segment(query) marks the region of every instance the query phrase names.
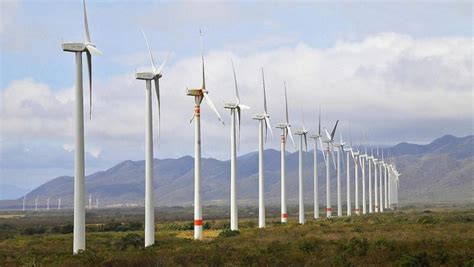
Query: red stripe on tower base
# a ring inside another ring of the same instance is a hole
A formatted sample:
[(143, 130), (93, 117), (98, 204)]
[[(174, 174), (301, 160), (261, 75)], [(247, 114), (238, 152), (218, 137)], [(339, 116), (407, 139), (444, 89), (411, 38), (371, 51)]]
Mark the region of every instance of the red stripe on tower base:
[(203, 221), (201, 220), (194, 220), (194, 225), (197, 226), (202, 226), (203, 225)]
[(288, 218), (288, 214), (282, 214), (282, 218)]
[(333, 211), (333, 209), (331, 208), (326, 208), (326, 211)]

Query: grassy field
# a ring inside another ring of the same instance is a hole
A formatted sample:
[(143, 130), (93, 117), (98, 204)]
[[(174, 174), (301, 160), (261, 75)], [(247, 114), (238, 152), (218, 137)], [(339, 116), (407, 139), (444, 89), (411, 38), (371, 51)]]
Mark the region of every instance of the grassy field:
[(295, 216), (290, 219), (290, 223), (281, 226), (277, 219), (278, 209), (269, 209), (274, 216), (267, 219), (267, 229), (256, 229), (255, 208), (243, 208), (239, 215), (244, 219), (239, 222), (240, 232), (228, 230), (227, 208), (206, 207), (205, 212), (206, 223), (203, 241), (192, 241), (192, 208), (173, 208), (157, 210), (157, 218), (156, 245), (143, 249), (142, 209), (128, 210), (102, 210), (98, 212), (89, 212), (87, 218), (87, 250), (77, 255), (72, 256), (72, 215), (70, 211), (58, 213), (29, 213), (20, 218), (12, 212), (0, 215), (0, 266), (110, 266), (213, 265), (261, 265), (265, 266), (286, 265), (301, 266), (305, 265), (324, 266), (365, 266), (369, 265), (388, 266), (474, 266), (474, 210), (470, 207), (457, 208), (449, 207), (422, 207), (418, 206), (381, 214), (356, 217), (313, 220), (308, 213), (306, 225), (297, 225)]

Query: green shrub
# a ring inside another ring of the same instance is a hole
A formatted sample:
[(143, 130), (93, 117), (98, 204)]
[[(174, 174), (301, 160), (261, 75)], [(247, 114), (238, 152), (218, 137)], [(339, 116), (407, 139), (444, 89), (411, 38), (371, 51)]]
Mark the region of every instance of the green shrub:
[(360, 238), (354, 237), (349, 240), (345, 246), (345, 251), (351, 255), (358, 256), (366, 256), (368, 251), (369, 245), (367, 238)]
[(219, 236), (222, 237), (231, 237), (240, 235), (240, 231), (236, 230), (224, 229), (223, 231), (219, 233)]
[(304, 239), (298, 246), (300, 250), (306, 253), (310, 253), (321, 249), (321, 247), (320, 240), (314, 238), (312, 239)]
[(40, 225), (36, 225), (38, 226), (24, 228), (22, 232), (25, 235), (30, 235), (41, 234), (46, 233), (46, 227)]
[(144, 240), (141, 235), (140, 235), (136, 233), (130, 233), (122, 237), (118, 243), (118, 249), (121, 250), (125, 250), (129, 247), (139, 248), (143, 247), (144, 241)]
[(400, 260), (399, 265), (403, 267), (426, 267), (430, 266), (429, 260), (426, 252), (417, 252), (419, 253), (404, 255)]
[(69, 223), (68, 224), (62, 225), (58, 225), (53, 227), (51, 230), (52, 233), (67, 234), (73, 233), (73, 224)]
[(429, 215), (424, 215), (417, 219), (417, 223), (422, 224), (437, 224), (439, 222), (439, 218)]

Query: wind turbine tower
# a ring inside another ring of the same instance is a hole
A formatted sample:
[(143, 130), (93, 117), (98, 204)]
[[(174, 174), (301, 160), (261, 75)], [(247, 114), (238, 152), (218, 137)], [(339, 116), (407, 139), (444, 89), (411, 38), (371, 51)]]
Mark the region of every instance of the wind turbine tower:
[(282, 130), (280, 145), (281, 153), (281, 211), (281, 223), (287, 223), (288, 217), (287, 211), (286, 190), (286, 184), (285, 163), (285, 148), (287, 137), (289, 136), (293, 144), (293, 146), (296, 150), (296, 146), (292, 134), (291, 130), (291, 126), (289, 122), (288, 109), (287, 93), (286, 82), (284, 82), (285, 101), (286, 119), (285, 123), (280, 123), (275, 127)]
[(343, 151), (344, 147), (344, 143), (342, 139), (342, 135), (340, 135), (340, 143), (338, 144), (334, 144), (334, 147), (338, 148), (337, 149), (336, 160), (337, 166), (336, 170), (337, 182), (337, 215), (338, 217), (342, 217), (342, 209), (341, 190), (341, 176), (340, 178), (341, 170), (341, 162), (340, 164), (341, 158), (341, 151)]
[(51, 210), (50, 209), (50, 197), (48, 197), (47, 200), (47, 211)]
[(201, 201), (201, 138), (200, 115), (201, 117), (200, 108), (202, 100), (205, 99), (207, 104), (217, 116), (220, 121), (224, 124), (223, 120), (217, 110), (209, 96), (209, 92), (206, 88), (205, 79), (205, 69), (202, 45), (202, 34), (200, 30), (201, 50), (202, 74), (202, 85), (200, 88), (190, 89), (186, 89), (187, 95), (194, 97), (195, 102), (193, 118), (191, 119), (191, 123), (194, 119), (195, 130), (194, 153), (194, 225), (194, 239), (203, 239), (203, 233), (202, 206)]
[(38, 195), (35, 199), (35, 211), (38, 211), (38, 201), (39, 197)]
[[(328, 138), (323, 141), (327, 144), (326, 157), (326, 209), (326, 215), (329, 219), (332, 215), (332, 210), (330, 196), (330, 179), (329, 160), (330, 153), (333, 159), (333, 162), (335, 165), (334, 156), (332, 152), (332, 145), (334, 138), (333, 140), (337, 127), (338, 123), (338, 119), (330, 135), (327, 130), (328, 129), (325, 129), (326, 137)], [(334, 166), (335, 168), (336, 170), (336, 166)]]
[(26, 211), (26, 206), (25, 208), (26, 202), (26, 196), (23, 197), (22, 206), (22, 210), (25, 211)]
[[(236, 183), (237, 175), (237, 136), (236, 131), (239, 130), (239, 143), (240, 141), (240, 135), (241, 113), (241, 109), (249, 109), (249, 107), (240, 103), (239, 90), (238, 92), (237, 80), (234, 65), (232, 61), (232, 66), (234, 79), (236, 98), (236, 103), (228, 102), (230, 103), (224, 103), (224, 108), (230, 109), (231, 113), (231, 180), (230, 188), (231, 190), (230, 204), (231, 202), (230, 221), (230, 226), (231, 230), (238, 230), (238, 219), (237, 194), (237, 187)], [(235, 126), (238, 122), (238, 128)]]
[[(145, 103), (145, 247), (153, 245), (155, 241), (154, 196), (154, 183), (153, 174), (154, 166), (153, 145), (152, 94), (152, 80), (154, 84), (157, 103), (158, 121), (158, 129), (160, 132), (160, 99), (159, 80), (162, 76), (162, 71), (167, 61), (169, 54), (163, 62), (158, 68), (156, 67), (152, 53), (145, 33), (142, 29), (142, 33), (146, 43), (152, 67), (152, 70), (148, 72), (137, 72), (134, 77), (139, 80), (144, 80), (146, 84)], [(89, 204), (90, 208), (92, 208), (92, 199), (90, 195)]]
[(321, 106), (319, 109), (319, 114), (318, 133), (316, 134), (310, 135), (310, 138), (314, 139), (313, 162), (313, 179), (314, 207), (314, 219), (319, 219), (319, 198), (318, 187), (319, 189), (318, 180), (318, 162), (317, 158), (318, 150), (317, 152), (318, 145), (318, 141), (319, 141), (324, 159), (324, 161), (326, 161), (324, 152), (324, 148), (322, 143), (321, 126)]
[(60, 210), (61, 208), (61, 198), (57, 198), (59, 199), (56, 201), (58, 201), (57, 210)]
[[(92, 106), (92, 54), (100, 55), (101, 53), (91, 41), (88, 24), (85, 0), (84, 0), (83, 5), (85, 37), (85, 41), (81, 43), (63, 43), (62, 46), (63, 51), (75, 53), (76, 69), (75, 106), (75, 162), (74, 185), (74, 215), (73, 254), (85, 249), (85, 202), (84, 153), (84, 122), (83, 99), (82, 54), (85, 52), (87, 56), (87, 63), (89, 75), (90, 103), (90, 111)], [(89, 116), (91, 119), (91, 111)]]
[(366, 185), (365, 180), (366, 182), (365, 167), (365, 159), (368, 157), (367, 152), (367, 147), (365, 147), (365, 149), (364, 154), (359, 154), (361, 166), (362, 182), (362, 214), (366, 214), (367, 212), (367, 208), (366, 210), (367, 205), (366, 200)]
[(300, 135), (299, 156), (299, 210), (299, 221), (300, 225), (305, 223), (304, 201), (304, 183), (303, 162), (304, 161), (303, 154), (303, 150), (306, 154), (307, 148), (307, 135), (308, 131), (305, 126), (303, 121), (303, 126), (302, 130), (295, 131), (295, 135)]
[[(371, 160), (372, 162), (374, 158), (372, 152), (371, 155), (366, 157), (367, 161), (368, 169), (368, 188), (369, 206), (369, 213), (373, 213), (373, 209), (372, 192), (372, 165)], [(367, 152), (366, 153), (367, 155)]]

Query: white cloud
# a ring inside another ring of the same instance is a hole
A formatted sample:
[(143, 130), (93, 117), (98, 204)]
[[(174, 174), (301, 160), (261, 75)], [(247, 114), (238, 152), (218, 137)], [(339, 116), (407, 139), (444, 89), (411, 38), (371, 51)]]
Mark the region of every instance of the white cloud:
[[(372, 36), (357, 42), (340, 42), (328, 49), (319, 49), (303, 43), (250, 53), (234, 53), (226, 50), (212, 51), (206, 54), (206, 81), (212, 97), (225, 120), (229, 119), (228, 111), (222, 108), (222, 102), (234, 99), (233, 79), (230, 58), (235, 60), (242, 102), (252, 107), (250, 111), (243, 111), (241, 153), (257, 149), (257, 123), (251, 119), (251, 115), (262, 110), (263, 106), (260, 67), (265, 68), (269, 110), (273, 126), (284, 120), (283, 81), (287, 80), (290, 109), (290, 118), (295, 128), (301, 127), (302, 112), (311, 131), (316, 125), (317, 106), (322, 103), (324, 124), (330, 126), (335, 119), (341, 119), (342, 130), (350, 121), (357, 136), (363, 127), (378, 142), (405, 141), (416, 134), (418, 139), (441, 136), (439, 124), (464, 133), (470, 130), (461, 124), (472, 120), (472, 38), (438, 38), (416, 39), (406, 35), (386, 33)], [(128, 73), (96, 82), (94, 91), (93, 116), (92, 120), (85, 119), (86, 148), (93, 157), (122, 159), (143, 157), (145, 83), (134, 79), (133, 70)], [(25, 79), (11, 83), (2, 93), (2, 138), (12, 142), (52, 140), (65, 144), (73, 143), (73, 108), (74, 94), (71, 88), (53, 92), (49, 86), (30, 79)], [(159, 146), (155, 137), (155, 157), (179, 156), (193, 153), (193, 126), (189, 124), (193, 109), (193, 99), (185, 95), (185, 87), (199, 86), (201, 82), (199, 50), (195, 50), (196, 57), (181, 59), (168, 65), (161, 82), (162, 102), (162, 121), (161, 138)], [(229, 127), (221, 127), (208, 107), (204, 105), (202, 113), (203, 156), (228, 158)], [(85, 86), (84, 104), (88, 114), (88, 90)], [(278, 147), (276, 136), (267, 146)], [(69, 151), (70, 147), (62, 145), (64, 150)], [(156, 127), (156, 109), (154, 121)]]

